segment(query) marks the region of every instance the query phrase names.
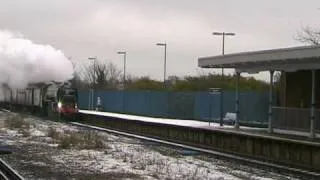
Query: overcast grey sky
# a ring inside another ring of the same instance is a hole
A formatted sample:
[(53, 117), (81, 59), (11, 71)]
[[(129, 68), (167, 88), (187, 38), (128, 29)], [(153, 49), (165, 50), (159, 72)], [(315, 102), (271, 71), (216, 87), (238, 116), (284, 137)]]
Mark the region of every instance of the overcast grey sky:
[(87, 56), (98, 56), (99, 60), (111, 61), (122, 67), (122, 57), (116, 54), (119, 49), (128, 51), (127, 72), (138, 76), (147, 75), (162, 80), (163, 72), (163, 49), (154, 45), (158, 42), (168, 42), (168, 75), (176, 75), (180, 76), (197, 74), (198, 70), (197, 63), (197, 57), (216, 55), (221, 54), (221, 38), (212, 36), (212, 31), (224, 31), (233, 32), (238, 35), (226, 39), (226, 53), (295, 46), (301, 45), (292, 38), (303, 24), (319, 28), (320, 4), (319, 0), (258, 0), (226, 0), (222, 1), (208, 0), (102, 0), (32, 0), (25, 1), (16, 0), (0, 0), (0, 29), (6, 29), (22, 33), (27, 38), (37, 43), (49, 44), (63, 51), (66, 56), (72, 56), (74, 61), (82, 62), (87, 61)]

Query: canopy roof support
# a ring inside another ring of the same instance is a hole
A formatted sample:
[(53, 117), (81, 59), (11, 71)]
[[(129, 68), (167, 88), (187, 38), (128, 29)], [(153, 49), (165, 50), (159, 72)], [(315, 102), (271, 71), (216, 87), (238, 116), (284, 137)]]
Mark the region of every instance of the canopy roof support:
[(310, 138), (314, 138), (315, 136), (315, 128), (314, 124), (315, 120), (315, 75), (316, 71), (314, 70), (312, 70), (312, 87), (311, 104), (311, 108), (310, 125)]
[(239, 107), (239, 84), (240, 72), (236, 72), (236, 90), (235, 109), (236, 113), (235, 126), (236, 129), (239, 129), (239, 112), (240, 114)]
[(270, 71), (270, 78), (269, 93), (269, 105), (268, 120), (268, 132), (271, 133), (273, 132), (272, 125), (272, 117), (273, 111), (272, 113), (273, 99), (273, 90), (274, 80), (273, 82), (274, 78), (274, 71)]

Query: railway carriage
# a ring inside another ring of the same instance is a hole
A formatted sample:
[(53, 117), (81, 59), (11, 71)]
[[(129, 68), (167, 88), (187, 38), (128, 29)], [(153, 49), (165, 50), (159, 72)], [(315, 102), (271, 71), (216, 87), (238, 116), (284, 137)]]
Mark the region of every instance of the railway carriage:
[(38, 113), (44, 116), (57, 117), (65, 117), (72, 118), (77, 117), (78, 113), (78, 105), (77, 107), (78, 96), (77, 89), (71, 87), (71, 83), (66, 83), (50, 82), (52, 83), (30, 84), (26, 89), (13, 89), (6, 86), (2, 86), (2, 96), (3, 94), (1, 105), (7, 108), (17, 110), (22, 110), (34, 113)]

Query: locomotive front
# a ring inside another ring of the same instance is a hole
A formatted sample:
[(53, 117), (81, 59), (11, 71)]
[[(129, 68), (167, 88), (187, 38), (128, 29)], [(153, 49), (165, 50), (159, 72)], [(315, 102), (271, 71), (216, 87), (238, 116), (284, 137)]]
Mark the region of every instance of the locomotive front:
[(62, 86), (58, 88), (56, 93), (57, 97), (57, 101), (56, 112), (66, 117), (75, 117), (78, 113), (79, 111), (77, 103), (78, 99), (78, 96), (77, 89), (66, 86)]

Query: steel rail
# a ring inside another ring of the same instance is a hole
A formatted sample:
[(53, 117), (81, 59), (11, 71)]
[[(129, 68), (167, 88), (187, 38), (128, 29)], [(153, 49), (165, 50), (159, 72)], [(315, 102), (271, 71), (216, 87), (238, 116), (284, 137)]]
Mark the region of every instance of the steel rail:
[(0, 160), (0, 179), (9, 180), (24, 180), (24, 178), (16, 171), (1, 159)]

